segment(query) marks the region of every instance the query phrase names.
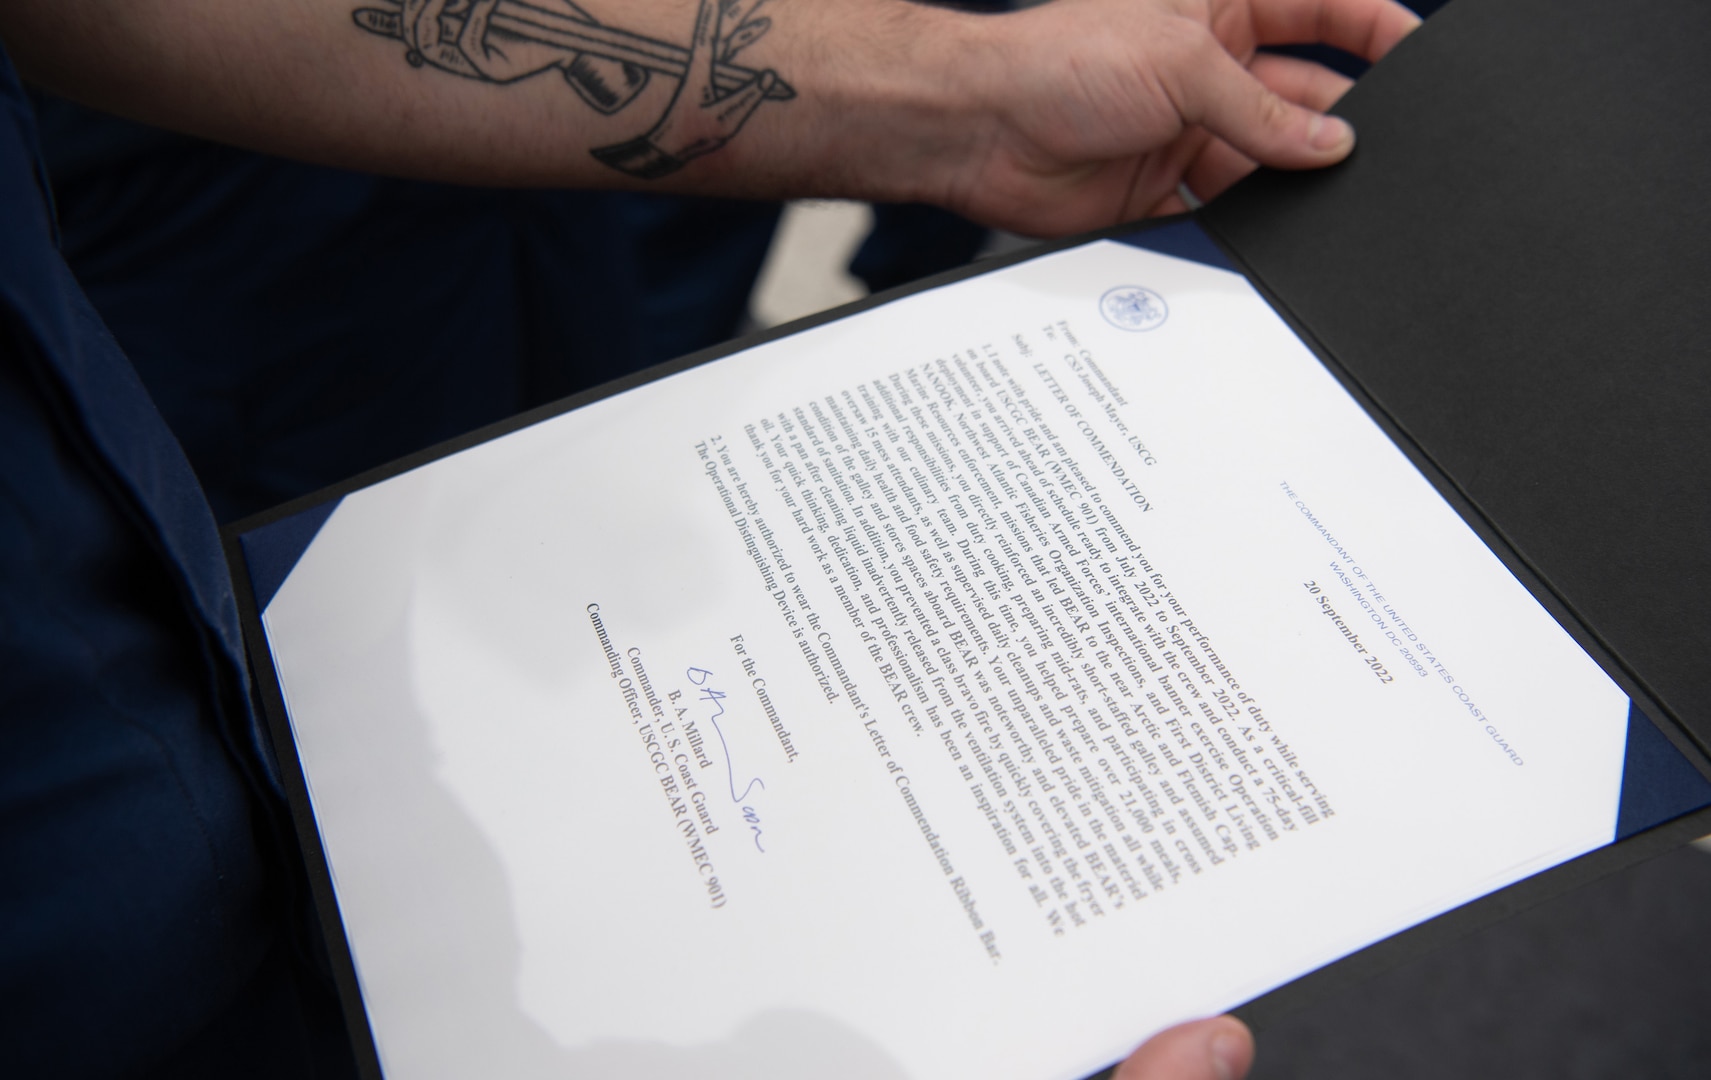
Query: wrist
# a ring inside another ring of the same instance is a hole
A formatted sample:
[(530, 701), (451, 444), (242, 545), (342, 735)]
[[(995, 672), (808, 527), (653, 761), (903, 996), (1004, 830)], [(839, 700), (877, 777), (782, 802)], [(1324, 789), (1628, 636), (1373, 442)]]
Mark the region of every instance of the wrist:
[(802, 69), (795, 83), (801, 91), (800, 109), (780, 110), (770, 125), (791, 147), (771, 146), (764, 152), (792, 162), (788, 185), (799, 193), (893, 202), (947, 202), (953, 199), (954, 176), (967, 173), (993, 121), (979, 107), (985, 95), (987, 58), (993, 54), (987, 24), (996, 18), (897, 0), (848, 1), (811, 11), (809, 2), (795, 6), (789, 14), (806, 16), (798, 41), (805, 43), (788, 62)]

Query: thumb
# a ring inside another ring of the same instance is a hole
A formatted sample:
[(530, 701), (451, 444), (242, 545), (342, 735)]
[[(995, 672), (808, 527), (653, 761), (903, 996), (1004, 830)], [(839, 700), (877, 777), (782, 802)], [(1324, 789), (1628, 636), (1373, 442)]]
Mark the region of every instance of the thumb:
[(1291, 103), (1273, 92), (1222, 48), (1211, 48), (1201, 57), (1208, 62), (1195, 64), (1185, 83), (1184, 118), (1200, 124), (1247, 156), (1264, 165), (1288, 169), (1316, 168), (1336, 163), (1346, 157), (1354, 146), (1354, 131), (1346, 121)]
[(1229, 1015), (1184, 1023), (1159, 1033), (1140, 1046), (1116, 1071), (1112, 1080), (1242, 1080), (1251, 1066), (1254, 1055), (1254, 1040), (1245, 1025)]

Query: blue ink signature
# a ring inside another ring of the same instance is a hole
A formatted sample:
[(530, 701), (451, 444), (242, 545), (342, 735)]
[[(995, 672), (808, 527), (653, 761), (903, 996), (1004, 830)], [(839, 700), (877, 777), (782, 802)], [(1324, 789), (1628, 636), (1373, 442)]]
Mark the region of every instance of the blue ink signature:
[(764, 855), (765, 850), (761, 843), (762, 830), (760, 826), (761, 820), (757, 812), (751, 806), (743, 806), (743, 819), (749, 826), (754, 835), (755, 846)]
[[(689, 667), (686, 674), (692, 684), (701, 689), (700, 700), (710, 702), (718, 710), (708, 717), (719, 739), (726, 760), (728, 785), (733, 803), (741, 804), (757, 786), (764, 791), (765, 787), (764, 781), (756, 775), (751, 779), (740, 794), (736, 791), (734, 762), (719, 720), (726, 712), (723, 702), (727, 695), (711, 686), (712, 672), (704, 668)], [(742, 805), (743, 820), (749, 825), (754, 835), (755, 847), (764, 854), (765, 850), (761, 843), (760, 815), (751, 806)]]

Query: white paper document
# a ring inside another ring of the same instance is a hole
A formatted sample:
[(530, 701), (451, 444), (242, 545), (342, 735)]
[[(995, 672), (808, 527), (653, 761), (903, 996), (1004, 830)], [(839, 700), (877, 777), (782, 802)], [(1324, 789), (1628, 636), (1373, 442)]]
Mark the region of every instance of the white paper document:
[(1612, 840), (1629, 704), (1239, 274), (1113, 242), (1096, 242), (916, 295), (601, 400), (345, 496), (262, 616), (381, 1061), (388, 1077), (850, 1077), (1072, 1080), (1110, 1064), (1159, 1027), (1233, 1006), (1410, 925)]

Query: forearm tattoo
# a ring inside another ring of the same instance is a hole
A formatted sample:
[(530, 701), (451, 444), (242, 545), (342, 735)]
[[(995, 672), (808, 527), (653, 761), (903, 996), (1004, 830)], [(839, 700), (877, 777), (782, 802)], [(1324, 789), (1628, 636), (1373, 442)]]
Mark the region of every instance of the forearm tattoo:
[(656, 75), (674, 79), (678, 84), (662, 115), (648, 131), (629, 140), (592, 149), (593, 157), (616, 170), (644, 179), (662, 178), (728, 143), (766, 100), (789, 101), (796, 92), (771, 69), (754, 69), (733, 63), (738, 54), (758, 42), (771, 29), (771, 18), (757, 16), (768, 0), (700, 0), (688, 47), (628, 32), (600, 22), (569, 0), (381, 0), (389, 6), (359, 8), (352, 13), (357, 25), (368, 32), (404, 41), (408, 63), (503, 85), (555, 70), (588, 106), (605, 115), (620, 113), (636, 100)]

